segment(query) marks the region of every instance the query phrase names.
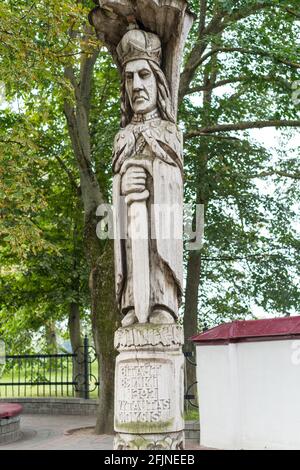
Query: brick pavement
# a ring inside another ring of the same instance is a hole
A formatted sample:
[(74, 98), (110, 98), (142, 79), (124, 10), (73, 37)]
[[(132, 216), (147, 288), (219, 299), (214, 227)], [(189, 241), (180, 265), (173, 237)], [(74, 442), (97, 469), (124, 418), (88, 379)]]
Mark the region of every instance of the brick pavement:
[[(1, 446), (0, 450), (113, 450), (113, 436), (107, 435), (94, 435), (91, 430), (82, 430), (73, 432), (68, 434), (68, 431), (80, 428), (93, 427), (96, 419), (92, 416), (79, 416), (61, 415), (57, 416), (43, 415), (22, 415), (21, 420), (21, 427), (22, 437), (20, 441), (10, 444)], [(201, 449), (194, 443), (187, 442), (187, 448), (195, 450)]]
[(82, 433), (77, 433), (70, 435), (65, 434), (68, 430), (83, 427), (92, 427), (95, 423), (95, 418), (88, 416), (70, 416), (62, 415), (58, 416), (38, 415), (23, 415), (21, 418), (21, 428), (22, 436), (21, 440), (15, 443), (1, 446), (0, 450), (108, 450), (112, 448), (113, 437), (105, 435), (97, 436), (92, 434)]

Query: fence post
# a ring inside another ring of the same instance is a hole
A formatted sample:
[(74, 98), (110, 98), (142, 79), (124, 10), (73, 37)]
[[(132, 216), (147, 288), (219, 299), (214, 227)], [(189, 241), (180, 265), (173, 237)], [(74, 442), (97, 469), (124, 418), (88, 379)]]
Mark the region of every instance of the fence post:
[(89, 337), (85, 336), (84, 341), (84, 399), (89, 399), (89, 343), (88, 338)]

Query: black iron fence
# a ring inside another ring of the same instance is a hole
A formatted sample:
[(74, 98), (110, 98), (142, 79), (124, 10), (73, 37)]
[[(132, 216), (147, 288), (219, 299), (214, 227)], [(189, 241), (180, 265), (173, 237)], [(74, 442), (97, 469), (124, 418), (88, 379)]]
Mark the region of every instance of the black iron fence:
[(0, 380), (0, 398), (27, 397), (79, 397), (89, 399), (92, 392), (96, 398), (99, 392), (98, 371), (97, 359), (94, 348), (89, 345), (87, 336), (82, 347), (73, 354), (56, 354), (10, 355), (6, 355), (6, 364)]
[[(187, 402), (194, 408), (198, 409), (199, 408), (197, 398), (197, 381), (196, 381), (192, 383), (187, 383), (187, 376), (185, 379), (185, 383), (186, 389), (184, 397)], [(193, 361), (194, 356), (194, 352), (189, 351), (185, 351), (184, 354), (187, 363), (194, 367), (197, 365), (195, 361)]]
[[(56, 354), (10, 355), (6, 355), (6, 363), (2, 377), (0, 377), (0, 398), (47, 397), (78, 397), (86, 399), (99, 397), (99, 386), (97, 357), (94, 348), (89, 345), (88, 337), (85, 337), (83, 347), (73, 354)], [(197, 382), (190, 384), (186, 384), (185, 399), (193, 408), (198, 408), (196, 393)], [(196, 367), (192, 352), (184, 352), (186, 362)]]

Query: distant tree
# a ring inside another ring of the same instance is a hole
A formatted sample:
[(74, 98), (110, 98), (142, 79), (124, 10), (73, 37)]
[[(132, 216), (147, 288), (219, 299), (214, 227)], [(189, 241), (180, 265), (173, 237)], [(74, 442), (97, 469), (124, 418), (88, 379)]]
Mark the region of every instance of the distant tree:
[[(292, 101), (292, 86), (298, 76), (299, 62), (299, 48), (297, 41), (299, 34), (299, 6), (297, 1), (240, 1), (203, 0), (190, 3), (197, 14), (180, 84), (181, 111), (180, 116), (185, 129), (186, 197), (196, 194), (196, 202), (205, 206), (205, 241), (203, 249), (187, 253), (187, 278), (184, 313), (185, 342), (200, 328), (212, 326), (227, 319), (242, 318), (252, 314), (253, 302), (275, 313), (285, 314), (298, 308), (300, 299), (295, 273), (297, 262), (297, 233), (293, 224), (296, 215), (293, 209), (299, 176), (296, 163), (297, 155), (282, 154), (276, 159), (270, 150), (253, 142), (247, 130), (273, 127), (292, 130), (300, 126), (299, 108)], [(269, 194), (262, 194), (257, 185), (258, 180), (267, 178), (275, 190)], [(195, 380), (195, 368), (188, 367), (189, 384)], [(289, 188), (289, 197), (279, 196), (286, 184)]]

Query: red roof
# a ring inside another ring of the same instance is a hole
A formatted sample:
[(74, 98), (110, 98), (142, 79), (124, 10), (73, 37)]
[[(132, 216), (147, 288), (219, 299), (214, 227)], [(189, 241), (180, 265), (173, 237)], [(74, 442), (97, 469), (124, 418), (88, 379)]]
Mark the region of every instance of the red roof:
[(300, 336), (300, 316), (290, 317), (268, 319), (244, 321), (235, 321), (230, 323), (222, 324), (221, 325), (199, 334), (192, 337), (191, 340), (197, 344), (201, 343), (206, 344), (218, 343), (223, 344), (234, 342), (262, 340), (281, 339), (286, 339), (297, 336)]
[(4, 419), (15, 417), (21, 414), (22, 410), (22, 406), (18, 404), (10, 403), (0, 403), (0, 419)]

